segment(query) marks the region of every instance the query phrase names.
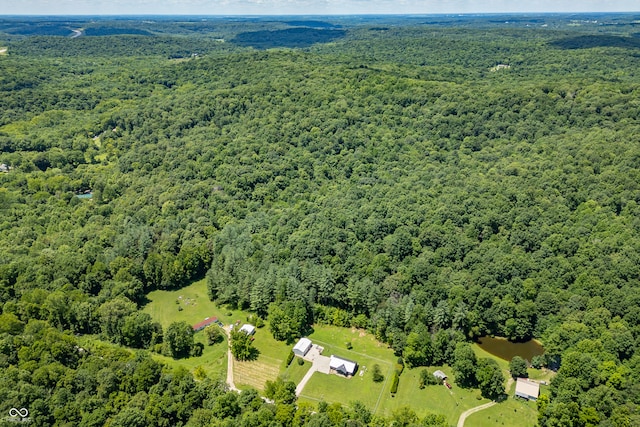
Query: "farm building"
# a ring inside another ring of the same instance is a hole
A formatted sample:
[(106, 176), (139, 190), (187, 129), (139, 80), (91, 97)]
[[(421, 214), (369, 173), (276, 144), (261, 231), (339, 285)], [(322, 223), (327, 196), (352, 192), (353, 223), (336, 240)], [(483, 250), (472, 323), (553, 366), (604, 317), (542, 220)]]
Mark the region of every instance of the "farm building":
[(530, 400), (537, 400), (539, 393), (539, 383), (529, 380), (525, 378), (518, 378), (516, 384), (515, 395), (522, 398)]
[(312, 346), (312, 341), (307, 338), (301, 338), (296, 344), (293, 348), (293, 353), (298, 356), (303, 357), (305, 356)]
[(204, 320), (196, 324), (192, 327), (195, 332), (202, 330), (213, 323), (217, 322), (217, 317), (208, 317)]
[(353, 376), (357, 370), (358, 366), (356, 362), (346, 359), (338, 357), (331, 355), (330, 360), (329, 366), (331, 370), (335, 371), (335, 372), (345, 376)]
[(239, 330), (246, 333), (248, 335), (253, 335), (255, 332), (255, 327), (252, 325), (248, 324), (244, 324)]
[(447, 375), (443, 372), (440, 370), (436, 370), (433, 374), (435, 378), (441, 381), (443, 381), (447, 379)]

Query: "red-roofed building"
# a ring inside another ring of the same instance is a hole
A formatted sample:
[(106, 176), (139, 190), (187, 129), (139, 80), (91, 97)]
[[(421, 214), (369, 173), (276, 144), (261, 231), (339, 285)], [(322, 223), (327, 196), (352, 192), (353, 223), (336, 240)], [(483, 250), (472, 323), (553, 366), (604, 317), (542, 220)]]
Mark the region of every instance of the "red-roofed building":
[(208, 326), (217, 321), (217, 317), (210, 317), (212, 318), (207, 318), (201, 322), (197, 323), (198, 324), (193, 325), (193, 330), (196, 332), (201, 330)]

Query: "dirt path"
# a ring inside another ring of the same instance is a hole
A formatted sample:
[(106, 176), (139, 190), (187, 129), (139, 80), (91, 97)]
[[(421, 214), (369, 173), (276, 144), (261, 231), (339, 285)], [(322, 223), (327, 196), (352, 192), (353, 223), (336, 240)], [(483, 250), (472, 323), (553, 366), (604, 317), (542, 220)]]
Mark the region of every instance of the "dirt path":
[(227, 328), (223, 328), (224, 332), (228, 337), (228, 358), (227, 375), (226, 382), (229, 387), (229, 390), (239, 392), (235, 385), (234, 381), (233, 366), (233, 356), (231, 352), (230, 332)]
[(76, 38), (82, 36), (83, 34), (82, 30), (72, 30), (74, 34), (71, 36), (69, 37), (72, 38)]
[(462, 413), (459, 418), (457, 425), (457, 427), (464, 427), (464, 424), (467, 417), (472, 414), (488, 408), (491, 407), (497, 403), (493, 401), (488, 403), (487, 403), (470, 409)]
[(0, 48), (0, 55), (5, 54), (6, 54), (6, 53), (8, 49), (9, 48)]

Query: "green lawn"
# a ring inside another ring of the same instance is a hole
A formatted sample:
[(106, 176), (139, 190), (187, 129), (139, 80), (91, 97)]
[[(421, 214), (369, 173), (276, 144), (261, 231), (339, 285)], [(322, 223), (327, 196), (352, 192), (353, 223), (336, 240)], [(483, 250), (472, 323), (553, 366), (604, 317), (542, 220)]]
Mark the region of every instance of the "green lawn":
[(195, 341), (204, 343), (203, 355), (199, 357), (193, 357), (182, 359), (175, 359), (154, 353), (152, 353), (152, 357), (156, 360), (165, 364), (170, 367), (183, 367), (192, 372), (199, 366), (203, 368), (208, 377), (221, 379), (224, 381), (226, 378), (227, 364), (227, 345), (226, 341), (209, 346), (206, 343), (204, 334), (202, 332), (195, 334)]
[(304, 360), (297, 357), (295, 357), (291, 363), (284, 371), (281, 375), (284, 380), (288, 381), (292, 381), (297, 384), (300, 382), (312, 365), (310, 361), (304, 361), (304, 365), (299, 365), (298, 362), (300, 360)]
[(504, 426), (507, 427), (535, 427), (537, 424), (537, 411), (535, 402), (530, 402), (520, 399), (509, 398), (505, 401), (486, 409), (470, 415), (465, 422), (465, 426), (484, 427)]
[(152, 292), (147, 295), (148, 303), (144, 306), (143, 311), (148, 313), (165, 328), (172, 322), (177, 321), (185, 321), (191, 324), (197, 323), (208, 317), (216, 317), (226, 325), (238, 321), (245, 323), (248, 313), (236, 310), (230, 310), (226, 308), (218, 306), (209, 300), (206, 287), (206, 280), (203, 279), (179, 290), (169, 291), (157, 290)]
[(503, 371), (505, 373), (505, 377), (508, 376), (509, 365), (509, 361), (506, 361), (482, 349), (477, 343), (472, 343), (472, 347), (478, 359), (481, 358), (489, 358), (495, 360)]
[(343, 328), (334, 326), (320, 325), (315, 325), (313, 333), (308, 336), (313, 342), (325, 346), (324, 355), (330, 355), (329, 351), (335, 351), (338, 356), (343, 349), (347, 350), (346, 342), (351, 343), (351, 350), (352, 354), (361, 354), (386, 361), (394, 364), (397, 358), (393, 356), (393, 351), (386, 345), (376, 340), (374, 336), (361, 330), (353, 328)]
[[(353, 400), (359, 400), (370, 408), (375, 414), (388, 416), (395, 410), (403, 406), (409, 406), (421, 417), (429, 413), (443, 414), (450, 425), (455, 425), (461, 412), (489, 401), (481, 398), (478, 390), (466, 390), (455, 386), (450, 367), (428, 367), (429, 372), (440, 369), (450, 376), (449, 381), (453, 386), (451, 391), (441, 385), (429, 386), (422, 390), (418, 388), (420, 369), (405, 369), (401, 377), (397, 394), (393, 398), (389, 390), (392, 375), (397, 359), (387, 345), (379, 342), (370, 334), (354, 328), (343, 328), (332, 326), (316, 325), (309, 337), (313, 342), (324, 347), (324, 356), (333, 354), (359, 362), (359, 370), (353, 378), (347, 379), (337, 375), (314, 374), (303, 391), (300, 400), (316, 403), (322, 399), (330, 403), (339, 402), (348, 406)], [(177, 291), (154, 291), (148, 295), (149, 303), (142, 309), (165, 327), (174, 321), (184, 320), (193, 325), (207, 317), (216, 317), (226, 324), (246, 321), (248, 313), (217, 306), (208, 299), (205, 280), (201, 280)], [(242, 388), (251, 387), (262, 389), (267, 379), (274, 379), (278, 375), (299, 384), (311, 365), (309, 361), (299, 366), (296, 359), (287, 367), (284, 363), (293, 346), (274, 340), (267, 326), (256, 331), (254, 345), (261, 353), (255, 362), (234, 363), (235, 384)], [(469, 426), (509, 425), (534, 426), (536, 421), (536, 404), (510, 398), (506, 401), (471, 416), (467, 422)], [(206, 346), (202, 357), (177, 360), (153, 354), (155, 358), (171, 366), (182, 366), (192, 371), (200, 365), (211, 378), (225, 378), (227, 343), (221, 343), (211, 347)], [(479, 358), (488, 357), (496, 360), (508, 379), (508, 362), (495, 357), (474, 344), (473, 348)], [(379, 364), (386, 379), (380, 383), (373, 383), (371, 371), (374, 364)], [(548, 372), (530, 369), (530, 378), (549, 380), (552, 374)], [(204, 333), (196, 333), (196, 341), (204, 342)], [(508, 395), (513, 396), (513, 385)]]
[[(334, 355), (356, 361), (359, 366), (358, 371), (354, 377), (349, 379), (336, 375), (329, 375), (315, 372), (304, 389), (299, 399), (314, 402), (324, 400), (330, 403), (339, 402), (346, 405), (355, 400), (359, 400), (375, 412), (377, 408), (384, 399), (385, 391), (389, 386), (394, 364), (397, 358), (393, 356), (393, 351), (385, 345), (380, 343), (371, 335), (361, 330), (322, 325), (315, 325), (313, 333), (308, 336), (314, 343), (324, 347), (323, 355), (327, 356)], [(380, 383), (373, 383), (371, 371), (374, 364), (378, 364), (385, 377), (385, 381)], [(293, 378), (302, 378), (307, 369), (300, 372), (294, 367), (290, 366), (285, 373)], [(346, 343), (351, 343), (352, 348), (348, 349)], [(296, 364), (295, 359), (292, 365)]]
[[(218, 317), (225, 325), (239, 320), (243, 323), (247, 317), (247, 313), (219, 307), (208, 299), (205, 279), (178, 290), (170, 291), (156, 290), (147, 295), (149, 302), (144, 306), (143, 311), (150, 314), (154, 320), (158, 322), (165, 328), (173, 321), (185, 321), (190, 324), (198, 323), (208, 317)], [(203, 355), (199, 357), (175, 360), (171, 358), (153, 353), (153, 357), (171, 367), (182, 366), (193, 372), (198, 366), (202, 367), (210, 378), (225, 378), (227, 367), (227, 341), (210, 346), (206, 345), (204, 333), (200, 331), (195, 333), (195, 341), (205, 344)]]
[[(385, 389), (388, 389), (388, 382), (374, 383), (372, 377), (369, 366), (371, 359), (361, 358), (357, 360), (360, 363), (366, 363), (366, 370), (361, 366), (355, 376), (351, 378), (345, 378), (341, 376), (332, 374), (323, 374), (318, 372), (314, 373), (301, 394), (300, 400), (306, 400), (315, 403), (321, 400), (331, 403), (338, 402), (348, 406), (355, 400), (362, 402), (374, 412), (379, 400), (384, 400)], [(390, 364), (384, 365), (381, 364), (382, 370), (387, 378), (390, 371)], [(342, 356), (356, 360), (354, 356), (347, 353), (341, 353)], [(361, 377), (360, 372), (365, 372)]]
[(254, 343), (253, 344), (260, 352), (260, 358), (268, 358), (277, 360), (278, 368), (280, 369), (284, 369), (287, 356), (292, 350), (293, 345), (289, 345), (284, 342), (275, 340), (272, 335), (267, 326), (256, 330)]
[[(249, 313), (218, 306), (207, 298), (206, 280), (201, 280), (186, 287), (172, 291), (157, 290), (146, 295), (149, 301), (142, 310), (148, 313), (165, 328), (171, 323), (177, 321), (185, 321), (190, 324), (198, 323), (208, 317), (216, 317), (226, 325), (239, 322), (240, 325), (245, 323)], [(275, 379), (279, 371), (284, 368), (284, 363), (288, 354), (291, 350), (291, 346), (274, 340), (267, 327), (256, 329), (254, 345), (260, 352), (258, 360), (242, 364), (234, 363), (234, 372), (238, 386), (251, 386), (262, 390), (266, 379)], [(201, 365), (209, 377), (215, 378), (226, 378), (227, 362), (227, 343), (223, 342), (210, 347), (205, 345), (202, 357), (175, 360), (166, 356), (154, 355), (154, 357), (170, 366), (182, 366), (192, 371)], [(205, 343), (205, 337), (203, 332), (196, 332), (195, 341)]]
[(426, 368), (431, 373), (437, 369), (441, 370), (449, 376), (448, 381), (452, 386), (451, 391), (441, 384), (428, 386), (423, 389), (419, 389), (419, 377), (422, 367), (411, 369), (405, 369), (400, 378), (398, 391), (395, 397), (391, 397), (390, 393), (386, 390), (384, 402), (380, 409), (380, 413), (387, 416), (402, 406), (410, 406), (421, 418), (429, 413), (441, 414), (445, 416), (448, 424), (455, 425), (461, 413), (468, 409), (488, 402), (488, 399), (480, 398), (480, 392), (476, 389), (463, 389), (454, 385), (451, 367), (445, 366), (443, 367), (430, 367)]

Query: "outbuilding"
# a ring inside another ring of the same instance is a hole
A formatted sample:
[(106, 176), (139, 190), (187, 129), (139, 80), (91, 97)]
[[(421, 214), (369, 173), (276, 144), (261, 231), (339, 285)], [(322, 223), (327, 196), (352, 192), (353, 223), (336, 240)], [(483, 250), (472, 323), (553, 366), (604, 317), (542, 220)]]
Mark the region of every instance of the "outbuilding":
[(217, 322), (217, 317), (208, 317), (204, 320), (196, 324), (192, 327), (195, 333), (196, 332), (202, 330), (213, 323)]
[(248, 335), (253, 335), (255, 332), (255, 327), (252, 325), (249, 324), (245, 324), (238, 330), (244, 332)]
[(522, 398), (529, 400), (537, 400), (539, 393), (539, 384), (526, 378), (517, 378), (516, 384), (515, 395)]
[(441, 381), (443, 381), (447, 379), (447, 375), (443, 372), (440, 370), (436, 370), (433, 374), (435, 378)]
[(293, 353), (298, 356), (300, 357), (304, 357), (312, 347), (312, 342), (310, 339), (306, 338), (301, 338), (296, 344), (293, 348)]
[(357, 370), (358, 366), (356, 362), (346, 359), (338, 357), (331, 355), (330, 360), (329, 366), (331, 370), (335, 371), (335, 372), (345, 376), (353, 376)]

